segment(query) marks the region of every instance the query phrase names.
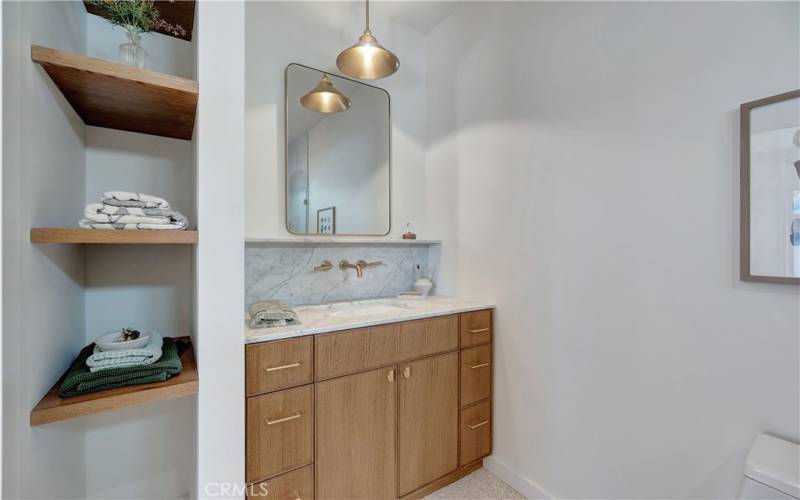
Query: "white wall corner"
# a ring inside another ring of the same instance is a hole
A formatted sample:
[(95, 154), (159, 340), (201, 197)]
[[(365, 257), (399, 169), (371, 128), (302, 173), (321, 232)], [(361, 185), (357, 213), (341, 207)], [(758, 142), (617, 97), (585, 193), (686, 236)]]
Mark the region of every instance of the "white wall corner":
[(199, 243), (196, 250), (197, 280), (196, 345), (200, 383), (197, 407), (197, 498), (244, 498), (244, 372), (241, 368), (244, 358), (242, 322), (244, 307), (244, 99), (245, 7), (242, 1), (202, 1), (197, 3), (197, 29), (195, 33), (197, 56), (197, 74), (200, 92), (195, 133)]
[(512, 487), (526, 498), (531, 499), (555, 500), (557, 498), (530, 479), (522, 475), (510, 468), (509, 464), (493, 456), (484, 459), (484, 467), (496, 476)]

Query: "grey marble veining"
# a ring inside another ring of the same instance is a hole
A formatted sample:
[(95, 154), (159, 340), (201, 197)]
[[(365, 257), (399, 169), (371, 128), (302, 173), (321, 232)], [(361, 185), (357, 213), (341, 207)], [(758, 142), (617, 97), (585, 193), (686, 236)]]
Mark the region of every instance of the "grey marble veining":
[(245, 343), (251, 343), (284, 339), (398, 322), (495, 308), (495, 302), (434, 295), (424, 300), (415, 300), (390, 298), (361, 300), (348, 302), (338, 302), (326, 304), (298, 306), (294, 308), (300, 322), (281, 327), (251, 328), (249, 319), (246, 314), (245, 325)]
[[(417, 264), (424, 270), (429, 266), (429, 246), (311, 244), (301, 246), (286, 244), (252, 244), (245, 245), (245, 289), (246, 307), (259, 299), (278, 299), (292, 306), (395, 296), (399, 293), (412, 289)], [(360, 259), (370, 262), (382, 261), (383, 265), (366, 269), (362, 278), (357, 278), (355, 270), (342, 271), (337, 266), (343, 258), (353, 263)], [(319, 265), (325, 259), (334, 264), (334, 268), (325, 272), (313, 272), (312, 268)]]

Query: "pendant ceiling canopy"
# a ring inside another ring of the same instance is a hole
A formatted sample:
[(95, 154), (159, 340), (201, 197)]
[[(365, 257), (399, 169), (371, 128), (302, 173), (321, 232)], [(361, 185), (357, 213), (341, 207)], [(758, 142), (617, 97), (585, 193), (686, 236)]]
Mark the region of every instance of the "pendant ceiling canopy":
[(300, 99), (301, 104), (308, 109), (322, 113), (337, 113), (349, 109), (351, 105), (350, 99), (346, 96), (340, 93), (333, 85), (327, 75), (323, 74), (317, 86)]
[(395, 54), (381, 46), (371, 32), (369, 26), (369, 0), (366, 0), (366, 27), (364, 32), (359, 38), (356, 44), (340, 53), (336, 61), (337, 67), (345, 74), (354, 78), (365, 80), (372, 80), (384, 78), (396, 72), (399, 67), (399, 60)]

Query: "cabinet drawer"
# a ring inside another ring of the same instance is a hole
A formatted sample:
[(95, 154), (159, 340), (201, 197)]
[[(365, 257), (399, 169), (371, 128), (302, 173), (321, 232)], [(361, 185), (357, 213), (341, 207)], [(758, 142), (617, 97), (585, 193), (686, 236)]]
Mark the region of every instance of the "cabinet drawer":
[(399, 347), (399, 354), (398, 361), (413, 359), (433, 354), (446, 352), (458, 349), (458, 331), (459, 319), (456, 315), (404, 322), (400, 324)]
[(247, 492), (247, 500), (265, 499), (274, 500), (313, 500), (314, 496), (314, 489), (313, 466), (311, 465), (289, 472), (266, 481), (254, 484), (249, 486)]
[(491, 403), (487, 401), (461, 411), (460, 420), (460, 456), (459, 465), (462, 466), (466, 465), (490, 454), (492, 446), (492, 434)]
[(461, 314), (461, 348), (491, 342), (492, 338), (492, 310), (483, 310)]
[(247, 399), (246, 458), (247, 481), (253, 481), (276, 475), (285, 471), (311, 463), (313, 459), (313, 385), (308, 385)]
[(302, 338), (277, 341), (248, 345), (246, 351), (246, 392), (248, 396), (265, 393), (279, 389), (301, 385), (312, 381), (313, 367), (312, 344), (313, 340), (311, 336)]
[(460, 384), (461, 392), (461, 408), (473, 403), (490, 397), (492, 388), (492, 378), (491, 345), (485, 345), (460, 351), (460, 366), (461, 380)]
[(323, 380), (338, 376), (367, 370), (391, 364), (397, 361), (399, 345), (400, 324), (391, 324), (320, 335), (315, 338), (315, 360), (316, 380)]

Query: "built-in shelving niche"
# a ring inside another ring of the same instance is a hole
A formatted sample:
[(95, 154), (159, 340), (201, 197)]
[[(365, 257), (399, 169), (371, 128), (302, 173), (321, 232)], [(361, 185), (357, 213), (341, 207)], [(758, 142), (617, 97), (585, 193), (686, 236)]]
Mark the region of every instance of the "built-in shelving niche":
[[(31, 60), (41, 65), (70, 104), (86, 125), (185, 140), (192, 140), (199, 91), (197, 82), (177, 77), (39, 46), (31, 46)], [(182, 373), (163, 382), (120, 388), (69, 398), (59, 398), (58, 391), (63, 377), (56, 383), (30, 413), (30, 424), (35, 426), (162, 400), (178, 398), (198, 393), (199, 376), (190, 337), (180, 337), (186, 347), (181, 356), (183, 367)], [(31, 228), (30, 241), (35, 244), (57, 244), (192, 245), (198, 242), (198, 231), (174, 231), (140, 230), (110, 231), (75, 228)], [(191, 16), (194, 11), (194, 2), (177, 2), (181, 4), (191, 4)]]

